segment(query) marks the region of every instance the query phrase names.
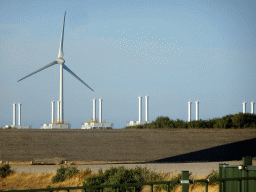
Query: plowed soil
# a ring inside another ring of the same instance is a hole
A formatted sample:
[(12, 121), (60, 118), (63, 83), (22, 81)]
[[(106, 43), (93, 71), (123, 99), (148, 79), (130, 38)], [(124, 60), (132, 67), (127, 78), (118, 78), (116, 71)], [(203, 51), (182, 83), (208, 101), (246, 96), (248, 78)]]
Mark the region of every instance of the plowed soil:
[(52, 158), (56, 157), (65, 158), (69, 161), (129, 161), (138, 162), (142, 161), (151, 162), (191, 162), (214, 161), (222, 161), (241, 160), (243, 156), (249, 156), (256, 157), (256, 151), (251, 149), (256, 146), (256, 129), (165, 129), (143, 130), (126, 130), (122, 129), (104, 130), (82, 130), (78, 129), (62, 130), (43, 130), (39, 129), (21, 130), (10, 130), (0, 129), (0, 160), (7, 161), (30, 161), (34, 158)]

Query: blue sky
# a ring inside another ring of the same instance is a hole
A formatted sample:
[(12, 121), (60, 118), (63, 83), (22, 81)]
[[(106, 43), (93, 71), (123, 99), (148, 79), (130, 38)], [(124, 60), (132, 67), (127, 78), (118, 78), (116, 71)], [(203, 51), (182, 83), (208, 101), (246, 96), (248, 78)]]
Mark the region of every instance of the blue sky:
[(168, 116), (172, 119), (182, 119), (187, 121), (188, 101), (192, 101), (191, 112), (191, 119), (195, 120), (195, 101), (199, 100), (199, 118), (204, 120), (242, 112), (242, 101), (247, 102), (247, 112), (251, 112), (250, 101), (256, 101), (256, 11), (256, 1), (234, 1), (230, 0), (214, 1), (193, 0), (165, 1), (92, 1), (72, 0), (38, 1), (0, 0), (0, 7), (0, 126), (12, 125), (12, 103), (22, 103), (22, 125), (30, 125), (34, 128), (39, 128), (42, 124), (51, 122), (51, 102), (59, 100), (59, 66), (55, 65), (17, 83), (20, 78), (57, 59), (64, 12), (66, 11), (66, 18), (64, 40), (64, 57), (66, 65), (94, 90), (93, 92), (64, 70), (64, 120), (71, 123), (72, 128), (81, 128), (81, 123), (88, 121), (92, 116), (92, 99), (97, 99), (97, 109), (96, 113), (98, 118), (98, 99), (103, 98), (103, 119), (114, 124), (114, 128), (123, 128), (130, 121), (138, 121), (138, 96), (142, 96), (142, 120), (145, 120), (145, 96), (149, 95), (149, 120), (154, 120), (159, 116)]

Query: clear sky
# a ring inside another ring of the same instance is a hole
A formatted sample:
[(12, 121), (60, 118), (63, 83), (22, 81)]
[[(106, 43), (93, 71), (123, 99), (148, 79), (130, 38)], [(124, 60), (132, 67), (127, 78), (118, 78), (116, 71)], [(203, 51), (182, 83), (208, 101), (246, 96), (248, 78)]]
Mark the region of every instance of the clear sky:
[(138, 121), (138, 96), (142, 96), (142, 120), (145, 120), (145, 96), (149, 95), (149, 120), (154, 120), (159, 116), (168, 116), (172, 119), (181, 119), (187, 121), (188, 113), (188, 100), (192, 101), (191, 112), (191, 119), (195, 120), (195, 101), (199, 100), (199, 118), (204, 120), (242, 112), (242, 101), (247, 102), (247, 112), (251, 111), (250, 101), (256, 101), (256, 0), (221, 0), (217, 1), (195, 0), (151, 1), (115, 0), (111, 1), (53, 0), (23, 0), (0, 0), (0, 126), (12, 125), (12, 103), (22, 103), (22, 125), (30, 125), (34, 128), (40, 128), (41, 124), (47, 124), (51, 122), (51, 102), (59, 100), (59, 66), (55, 65), (19, 82), (17, 80), (57, 59), (64, 13), (66, 10), (66, 18), (64, 40), (64, 57), (66, 65), (94, 90), (93, 92), (64, 70), (64, 120), (71, 123), (72, 128), (81, 128), (81, 123), (88, 121), (92, 116), (92, 99), (97, 99), (97, 109), (96, 113), (98, 119), (98, 99), (103, 98), (103, 119), (114, 124), (114, 128), (123, 128), (130, 121)]

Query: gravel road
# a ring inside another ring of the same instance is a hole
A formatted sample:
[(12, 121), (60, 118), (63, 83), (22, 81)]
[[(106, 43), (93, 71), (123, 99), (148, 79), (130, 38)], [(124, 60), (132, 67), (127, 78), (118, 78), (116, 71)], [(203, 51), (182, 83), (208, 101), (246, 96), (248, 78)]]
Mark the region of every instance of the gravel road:
[[(223, 162), (218, 162), (186, 163), (152, 163), (130, 164), (96, 164), (74, 165), (80, 170), (84, 170), (88, 168), (90, 168), (93, 172), (97, 172), (100, 167), (104, 171), (112, 166), (115, 167), (123, 166), (127, 168), (134, 168), (137, 166), (150, 168), (153, 171), (160, 173), (172, 173), (170, 172), (177, 173), (181, 173), (181, 171), (188, 171), (193, 173), (193, 176), (205, 176), (210, 174), (212, 170), (218, 170), (219, 168), (219, 163), (227, 163), (230, 165), (238, 165), (242, 164), (242, 161), (227, 161)], [(22, 166), (14, 165), (10, 167), (16, 171), (16, 172), (35, 173), (39, 173), (56, 172), (56, 170), (61, 166), (57, 165), (28, 165)], [(256, 161), (253, 161), (253, 165), (256, 165)]]

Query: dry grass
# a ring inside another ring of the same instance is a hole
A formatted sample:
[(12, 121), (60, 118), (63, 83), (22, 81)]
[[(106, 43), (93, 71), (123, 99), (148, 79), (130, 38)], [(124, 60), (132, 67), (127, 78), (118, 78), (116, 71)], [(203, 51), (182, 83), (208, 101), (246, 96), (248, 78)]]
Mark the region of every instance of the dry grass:
[[(31, 161), (23, 161), (19, 162), (13, 161), (9, 161), (8, 162), (10, 166), (13, 165), (23, 165), (21, 166), (26, 165), (31, 165)], [(4, 162), (0, 163), (0, 166), (6, 164), (7, 162), (8, 161)]]
[[(55, 173), (38, 173), (40, 174), (34, 173), (14, 173), (10, 175), (5, 178), (0, 178), (0, 190), (12, 190), (33, 189), (46, 188), (46, 186), (49, 186), (53, 188), (64, 187), (73, 187), (82, 186), (83, 184), (84, 178), (91, 175), (96, 173), (89, 173), (89, 175), (87, 171), (80, 171), (78, 174), (70, 178), (65, 180), (65, 181), (53, 184), (52, 181), (53, 176), (54, 177)], [(196, 184), (192, 184), (191, 183), (189, 192), (203, 192), (206, 190), (205, 189), (204, 185)], [(175, 173), (171, 173), (167, 174), (162, 174), (164, 180), (171, 180), (172, 178), (177, 176), (177, 174)], [(208, 189), (209, 192), (219, 192), (219, 190), (218, 185), (210, 185)], [(149, 192), (150, 190), (150, 186), (145, 186), (142, 190), (142, 192)], [(181, 186), (179, 186), (173, 191), (176, 192), (181, 192)], [(206, 177), (195, 177), (197, 178), (192, 178), (195, 179), (203, 179)], [(74, 191), (78, 191), (80, 192), (82, 190), (71, 190)], [(165, 192), (164, 190), (160, 192)]]
[[(68, 164), (71, 164), (71, 162), (72, 162), (72, 166), (73, 165), (78, 165), (95, 164), (113, 164), (118, 163), (118, 164), (122, 163), (126, 164), (124, 163), (142, 163), (146, 161), (144, 161), (67, 161)], [(19, 166), (27, 165), (31, 165), (31, 161), (8, 161), (9, 165), (21, 165)], [(2, 162), (1, 164), (0, 162), (0, 166), (5, 164), (8, 162)]]
[[(205, 192), (205, 187), (202, 185), (190, 185), (189, 192)], [(217, 185), (210, 185), (208, 188), (208, 192), (219, 192), (219, 186)], [(173, 192), (182, 192), (182, 190), (181, 186), (180, 186), (176, 188)]]
[(40, 174), (34, 173), (14, 173), (10, 175), (5, 178), (0, 178), (0, 190), (8, 190), (17, 189), (15, 190), (27, 189), (46, 188), (49, 184), (52, 188), (59, 187), (73, 187), (82, 186), (84, 179), (88, 175), (86, 171), (81, 171), (75, 176), (65, 180), (65, 181), (53, 184), (52, 182), (52, 178), (54, 177), (56, 173), (38, 173)]

